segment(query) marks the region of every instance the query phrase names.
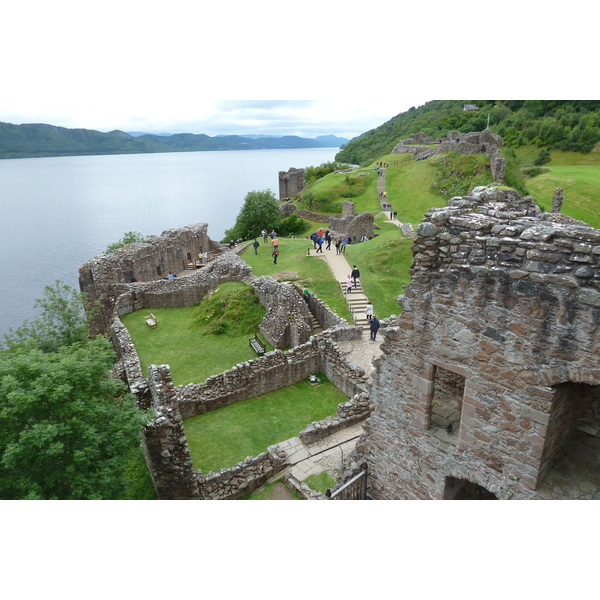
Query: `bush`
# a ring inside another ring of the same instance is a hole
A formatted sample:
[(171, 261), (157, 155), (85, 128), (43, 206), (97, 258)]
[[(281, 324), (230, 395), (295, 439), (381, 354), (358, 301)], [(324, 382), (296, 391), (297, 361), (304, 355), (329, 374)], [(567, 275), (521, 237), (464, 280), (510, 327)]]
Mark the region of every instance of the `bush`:
[(307, 226), (307, 222), (295, 213), (294, 213), (278, 222), (275, 228), (279, 236), (290, 236), (302, 234), (305, 230)]
[(543, 149), (539, 154), (534, 161), (534, 165), (539, 166), (546, 164), (551, 161), (551, 156), (550, 152), (546, 149)]

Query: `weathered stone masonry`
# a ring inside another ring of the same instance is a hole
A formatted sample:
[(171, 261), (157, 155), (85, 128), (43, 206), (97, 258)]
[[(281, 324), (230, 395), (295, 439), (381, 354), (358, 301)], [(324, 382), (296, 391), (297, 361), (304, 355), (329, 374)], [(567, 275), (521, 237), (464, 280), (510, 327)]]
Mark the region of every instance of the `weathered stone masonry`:
[(450, 498), (453, 482), (460, 481), (475, 485), (499, 498), (545, 498), (545, 480), (565, 451), (567, 440), (580, 435), (591, 448), (600, 430), (600, 368), (598, 340), (600, 317), (600, 231), (589, 227), (553, 222), (551, 214), (536, 218), (527, 215), (533, 199), (494, 188), (476, 189), (470, 197), (452, 199), (446, 208), (430, 210), (417, 230), (413, 251), (412, 281), (399, 300), (404, 310), (395, 327), (387, 330), (370, 391), (375, 408), (358, 446), (358, 454), (369, 463), (372, 495), (376, 499)]

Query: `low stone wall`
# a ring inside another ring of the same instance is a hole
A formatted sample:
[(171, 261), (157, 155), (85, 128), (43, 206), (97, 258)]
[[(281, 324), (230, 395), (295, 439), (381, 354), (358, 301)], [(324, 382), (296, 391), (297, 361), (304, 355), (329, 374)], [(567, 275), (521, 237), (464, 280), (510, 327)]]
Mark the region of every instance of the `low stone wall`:
[(202, 383), (179, 386), (177, 391), (181, 412), (184, 419), (210, 411), (241, 400), (261, 395), (296, 383), (312, 374), (320, 371), (320, 362), (317, 343), (314, 337), (308, 342), (286, 352), (275, 350), (255, 359), (237, 365), (217, 375), (212, 376)]
[(335, 416), (328, 417), (322, 420), (311, 423), (298, 435), (304, 444), (311, 444), (350, 426), (367, 418), (371, 413), (373, 406), (367, 393), (363, 392), (355, 395), (353, 399), (345, 403), (339, 405)]
[(285, 453), (276, 446), (270, 446), (268, 450), (255, 457), (248, 457), (233, 467), (216, 472), (211, 472), (205, 475), (198, 471), (197, 478), (199, 490), (203, 499), (211, 500), (236, 499), (246, 494), (253, 492), (286, 467)]

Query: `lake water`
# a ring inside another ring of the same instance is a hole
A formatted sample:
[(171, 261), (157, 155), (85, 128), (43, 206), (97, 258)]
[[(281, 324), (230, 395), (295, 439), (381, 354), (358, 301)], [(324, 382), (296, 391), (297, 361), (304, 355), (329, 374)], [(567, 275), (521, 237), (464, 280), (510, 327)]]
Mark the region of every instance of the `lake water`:
[(146, 235), (160, 235), (164, 230), (197, 223), (209, 223), (208, 234), (214, 241), (220, 241), (226, 230), (233, 226), (246, 194), (254, 190), (271, 189), (277, 198), (279, 194), (278, 173), (289, 169), (316, 166), (334, 159), (338, 148), (316, 149), (173, 153), (133, 155), (69, 157), (0, 160), (0, 336), (36, 315), (33, 303), (43, 295), (44, 286), (58, 279), (78, 289), (78, 270), (81, 265), (131, 230)]

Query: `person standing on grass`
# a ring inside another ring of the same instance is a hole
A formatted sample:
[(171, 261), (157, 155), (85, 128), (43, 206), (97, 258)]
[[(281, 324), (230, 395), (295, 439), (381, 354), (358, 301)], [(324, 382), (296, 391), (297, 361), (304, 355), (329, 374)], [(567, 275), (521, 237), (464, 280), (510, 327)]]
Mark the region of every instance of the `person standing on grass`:
[(266, 228), (264, 228), (261, 233), (261, 234), (263, 237), (263, 241), (266, 242), (268, 241), (268, 234)]
[(346, 294), (350, 294), (352, 290), (352, 280), (350, 275), (348, 275), (346, 282), (347, 289), (346, 290)]
[(275, 235), (275, 237), (273, 237), (272, 242), (274, 250), (278, 250), (279, 242), (278, 243), (278, 239)]
[(277, 248), (274, 248), (273, 253), (272, 251), (272, 256), (274, 260), (273, 259), (274, 264), (277, 264), (277, 259), (279, 254)]
[(357, 265), (353, 265), (353, 269), (351, 273), (351, 277), (353, 278), (354, 286), (355, 289), (357, 286), (357, 279), (361, 278), (360, 277), (360, 274), (359, 269), (355, 266)]
[(380, 324), (378, 320), (374, 314), (370, 320), (370, 338), (372, 341), (376, 341), (376, 338), (377, 332), (380, 326)]
[(258, 253), (257, 251), (260, 244), (259, 243), (255, 237), (253, 244), (255, 255), (259, 254)]

